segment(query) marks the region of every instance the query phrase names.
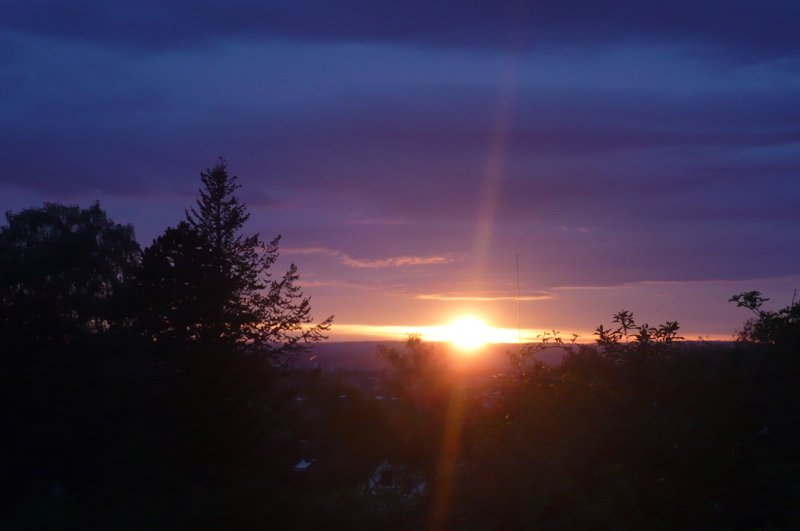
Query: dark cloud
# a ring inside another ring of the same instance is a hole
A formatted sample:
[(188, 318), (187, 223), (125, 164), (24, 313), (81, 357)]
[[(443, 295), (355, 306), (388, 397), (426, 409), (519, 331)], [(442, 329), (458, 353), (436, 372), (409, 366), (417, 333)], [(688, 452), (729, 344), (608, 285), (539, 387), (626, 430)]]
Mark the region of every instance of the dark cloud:
[(735, 50), (738, 57), (780, 57), (796, 53), (800, 46), (800, 35), (796, 30), (800, 7), (796, 2), (776, 0), (753, 2), (746, 0), (699, 2), (691, 0), (664, 1), (556, 0), (534, 2), (488, 0), (465, 2), (435, 2), (416, 0), (401, 2), (377, 2), (365, 0), (292, 2), (236, 0), (226, 2), (164, 1), (81, 1), (54, 0), (38, 2), (14, 0), (4, 3), (2, 27), (8, 30), (143, 49), (153, 49), (201, 45), (228, 38), (277, 37), (307, 41), (343, 41), (394, 42), (425, 46), (533, 49), (554, 46), (578, 47), (641, 42), (712, 48), (722, 52)]
[[(513, 292), (513, 286), (490, 277), (498, 271), (513, 279), (508, 267), (518, 252), (538, 291), (561, 285), (616, 285), (646, 280), (689, 281), (774, 277), (796, 273), (799, 261), (800, 127), (797, 72), (770, 59), (798, 57), (800, 4), (785, 2), (372, 2), (147, 2), (6, 2), (0, 22), (0, 185), (22, 198), (45, 195), (50, 199), (110, 197), (134, 211), (149, 200), (159, 200), (159, 216), (130, 217), (149, 237), (159, 232), (173, 204), (176, 220), (195, 197), (199, 172), (223, 155), (244, 185), (241, 193), (253, 212), (253, 224), (267, 236), (282, 231), (288, 248), (322, 248), (335, 251), (296, 255), (317, 267), (313, 282), (320, 286), (364, 286), (401, 295)], [(496, 58), (511, 55), (509, 76)]]
[[(655, 96), (604, 98), (585, 93), (578, 96), (563, 95), (561, 101), (551, 94), (531, 95), (515, 109), (511, 126), (502, 133), (505, 143), (497, 217), (501, 219), (546, 219), (565, 225), (620, 225), (647, 213), (645, 224), (707, 220), (713, 211), (719, 222), (739, 219), (748, 211), (742, 203), (758, 197), (764, 211), (777, 206), (771, 199), (796, 188), (796, 155), (786, 155), (793, 164), (774, 164), (776, 149), (792, 153), (800, 138), (797, 127), (800, 122), (787, 94), (742, 94), (733, 101), (712, 95), (669, 101)], [(304, 176), (299, 183), (325, 186), (335, 182), (338, 190), (348, 189), (364, 203), (391, 208), (394, 214), (428, 221), (449, 219), (474, 220), (481, 203), (482, 186), (487, 174), (487, 160), (493, 154), (489, 94), (464, 102), (461, 94), (457, 107), (438, 97), (426, 102), (416, 97), (417, 108), (400, 105), (400, 112), (389, 102), (359, 111), (342, 104), (340, 113), (302, 129), (285, 128), (270, 149), (275, 156), (271, 162), (283, 172)], [(748, 164), (735, 165), (739, 153), (748, 153)], [(575, 108), (581, 108), (580, 118), (562, 118)], [(749, 190), (757, 182), (759, 193)]]
[[(507, 129), (494, 132), (492, 119), (497, 107), (497, 91), (455, 86), (389, 96), (339, 100), (308, 106), (289, 117), (256, 107), (252, 113), (224, 112), (177, 119), (168, 111), (162, 117), (148, 105), (85, 102), (83, 115), (79, 102), (67, 102), (56, 119), (52, 107), (30, 114), (30, 120), (0, 131), (0, 154), (5, 162), (2, 180), (23, 187), (72, 193), (97, 190), (109, 193), (164, 189), (192, 194), (197, 171), (218, 155), (226, 155), (251, 182), (247, 198), (252, 204), (274, 205), (287, 200), (282, 191), (307, 197), (321, 195), (334, 205), (362, 205), (364, 217), (390, 215), (399, 219), (472, 221), (485, 198), (481, 196), (496, 135), (502, 136), (500, 188), (497, 209), (498, 219), (546, 219), (561, 226), (617, 225), (647, 213), (647, 223), (709, 219), (711, 211), (720, 220), (742, 219), (749, 211), (740, 198), (754, 198), (748, 187), (757, 182), (761, 195), (781, 198), (781, 188), (795, 188), (798, 163), (795, 146), (800, 142), (800, 113), (791, 93), (742, 92), (733, 97), (713, 93), (667, 99), (658, 94), (531, 90), (519, 94)], [(786, 149), (785, 162), (779, 163), (775, 150)], [(749, 160), (736, 161), (742, 152), (748, 153)]]

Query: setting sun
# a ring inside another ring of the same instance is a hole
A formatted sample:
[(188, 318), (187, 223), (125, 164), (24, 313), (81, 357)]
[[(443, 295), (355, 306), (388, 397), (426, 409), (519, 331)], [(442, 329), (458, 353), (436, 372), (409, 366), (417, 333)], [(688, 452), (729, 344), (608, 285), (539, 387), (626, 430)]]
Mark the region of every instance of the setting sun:
[(475, 350), (483, 346), (491, 341), (491, 329), (485, 322), (478, 318), (471, 316), (467, 316), (456, 319), (451, 323), (443, 327), (443, 339), (451, 344), (460, 350), (469, 351)]

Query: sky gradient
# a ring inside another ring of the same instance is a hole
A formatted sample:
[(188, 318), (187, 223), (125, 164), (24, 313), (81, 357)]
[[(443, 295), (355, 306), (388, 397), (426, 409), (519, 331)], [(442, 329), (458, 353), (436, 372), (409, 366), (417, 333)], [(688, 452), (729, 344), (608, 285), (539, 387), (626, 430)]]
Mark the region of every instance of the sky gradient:
[(336, 314), (332, 339), (357, 339), (442, 323), (471, 312), (500, 327), (517, 328), (516, 259), (518, 255), (522, 328), (575, 332), (590, 340), (592, 329), (623, 307), (645, 322), (679, 321), (686, 336), (729, 337), (748, 315), (726, 301), (734, 292), (762, 289), (772, 310), (789, 304), (800, 275), (800, 3), (791, 1), (557, 2), (337, 2), (41, 1), (8, 0), (0, 19), (0, 208), (15, 211), (50, 200), (85, 206), (97, 199), (115, 221), (133, 224), (143, 246), (180, 218), (196, 196), (200, 172), (224, 155), (252, 214), (250, 229), (268, 239), (282, 233), (282, 263), (296, 262), (318, 318)]

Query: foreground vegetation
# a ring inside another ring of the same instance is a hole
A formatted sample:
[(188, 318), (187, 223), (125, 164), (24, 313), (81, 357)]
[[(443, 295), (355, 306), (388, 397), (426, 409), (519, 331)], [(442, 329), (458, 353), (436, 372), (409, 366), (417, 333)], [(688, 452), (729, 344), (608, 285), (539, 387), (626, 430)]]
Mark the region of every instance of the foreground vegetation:
[[(507, 370), (487, 376), (457, 372), (443, 349), (411, 337), (404, 347), (380, 350), (387, 368), (376, 375), (293, 369), (292, 357), (322, 338), (331, 320), (312, 323), (309, 302), (296, 287), (296, 267), (276, 279), (269, 276), (279, 245), (241, 234), (248, 214), (235, 197), (236, 184), (221, 163), (203, 174), (201, 197), (185, 221), (140, 252), (131, 228), (114, 224), (97, 205), (85, 210), (55, 204), (10, 215), (0, 234), (0, 330), (3, 340), (0, 374), (3, 468), (1, 476), (0, 529), (621, 529), (800, 529), (800, 466), (798, 305), (766, 313), (760, 292), (737, 294), (731, 301), (754, 312), (735, 346), (681, 343), (678, 323), (638, 325), (629, 311), (618, 312), (611, 327), (598, 326), (596, 346), (578, 345), (553, 336), (510, 353)], [(561, 365), (544, 365), (536, 356), (550, 347), (566, 352)]]

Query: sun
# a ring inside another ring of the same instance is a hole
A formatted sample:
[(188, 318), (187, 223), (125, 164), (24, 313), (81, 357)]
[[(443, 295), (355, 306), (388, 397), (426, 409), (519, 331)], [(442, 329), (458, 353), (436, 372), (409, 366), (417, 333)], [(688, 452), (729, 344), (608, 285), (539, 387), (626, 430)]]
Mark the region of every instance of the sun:
[(474, 351), (490, 342), (491, 336), (491, 328), (482, 320), (473, 316), (464, 316), (456, 319), (449, 324), (443, 327), (443, 331), (444, 339), (460, 350), (465, 351)]

